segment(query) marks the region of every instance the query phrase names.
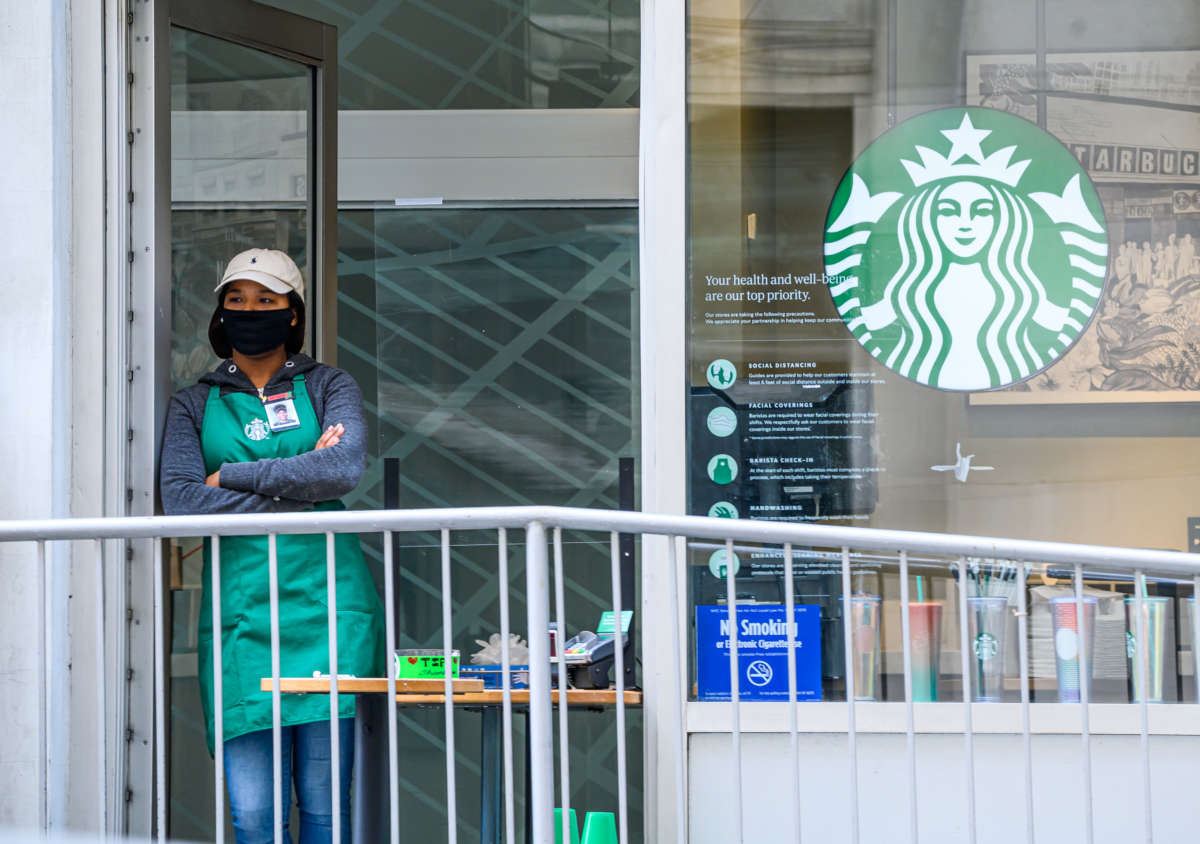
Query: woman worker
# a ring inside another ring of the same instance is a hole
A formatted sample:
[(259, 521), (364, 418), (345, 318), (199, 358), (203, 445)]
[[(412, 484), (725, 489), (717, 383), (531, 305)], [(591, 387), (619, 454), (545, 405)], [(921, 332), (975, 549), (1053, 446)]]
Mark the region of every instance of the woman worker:
[[(366, 432), (360, 390), (349, 374), (300, 354), (306, 332), (303, 281), (296, 264), (280, 250), (250, 249), (232, 258), (219, 285), (208, 337), (222, 364), (173, 397), (168, 410), (161, 460), (161, 497), (167, 514), (264, 513), (344, 509), (338, 498), (354, 489), (364, 471)], [(220, 542), (222, 701), (214, 701), (210, 542), (205, 540), (202, 602), (199, 623), (199, 673), (210, 753), (214, 746), (214, 707), (222, 706), (225, 772), (237, 844), (274, 842), (272, 694), (260, 690), (260, 679), (271, 675), (267, 536), (224, 537)], [(329, 672), (325, 535), (277, 536), (281, 675), (297, 677)], [(297, 796), (301, 844), (330, 841), (332, 817), (329, 698), (323, 695), (284, 695), (282, 703), (283, 840), (291, 842), (287, 829), (292, 782)], [(377, 677), (383, 669), (382, 608), (355, 534), (336, 536), (338, 673)], [(339, 703), (339, 746), (341, 835), (350, 841), (349, 797), (352, 766), (354, 697), (347, 695)]]

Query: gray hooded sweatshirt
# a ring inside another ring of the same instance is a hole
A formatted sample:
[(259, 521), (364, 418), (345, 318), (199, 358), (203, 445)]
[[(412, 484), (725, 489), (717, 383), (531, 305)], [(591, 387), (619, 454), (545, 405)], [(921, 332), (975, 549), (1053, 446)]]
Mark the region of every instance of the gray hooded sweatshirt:
[(304, 374), (306, 388), (322, 430), (339, 422), (346, 428), (337, 445), (291, 457), (223, 464), (220, 468), (220, 488), (205, 485), (206, 469), (200, 440), (205, 406), (211, 386), (218, 385), (222, 395), (238, 391), (258, 396), (255, 386), (231, 360), (226, 360), (192, 386), (180, 391), (171, 399), (168, 409), (161, 456), (160, 484), (163, 509), (167, 515), (186, 514), (289, 512), (311, 509), (314, 503), (338, 499), (354, 489), (364, 473), (367, 435), (360, 390), (351, 376), (342, 370), (327, 366), (301, 354), (291, 355), (263, 389), (266, 394), (290, 390), (293, 377)]

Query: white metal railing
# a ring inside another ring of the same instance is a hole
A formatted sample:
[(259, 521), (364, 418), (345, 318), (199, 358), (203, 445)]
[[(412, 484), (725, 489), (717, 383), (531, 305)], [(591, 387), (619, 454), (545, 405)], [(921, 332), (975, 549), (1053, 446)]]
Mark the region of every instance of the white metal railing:
[[(938, 558), (957, 573), (963, 689), (961, 703), (964, 731), (967, 830), (970, 841), (976, 840), (975, 749), (967, 628), (967, 559), (978, 557), (1051, 564), (1072, 573), (1076, 611), (1083, 607), (1083, 569), (1125, 573), (1135, 585), (1138, 642), (1145, 642), (1144, 603), (1146, 574), (1188, 581), (1200, 593), (1200, 558), (1183, 553), (833, 526), (729, 520), (548, 507), (493, 508), (0, 522), (0, 542), (33, 542), (44, 566), (47, 541), (95, 541), (97, 566), (103, 567), (102, 542), (113, 540), (211, 537), (216, 735), (216, 841), (224, 840), (224, 804), (221, 677), (220, 537), (266, 534), (269, 538), (272, 696), (274, 715), (276, 841), (280, 840), (283, 787), (280, 777), (280, 672), (278, 594), (275, 536), (286, 534), (326, 534), (333, 794), (338, 791), (338, 684), (334, 537), (337, 532), (384, 535), (388, 713), (389, 812), (391, 841), (402, 841), (399, 816), (396, 679), (390, 663), (395, 644), (392, 534), (421, 531), (440, 534), (445, 708), (447, 841), (456, 842), (454, 703), (451, 676), (451, 534), (457, 531), (496, 531), (502, 658), (504, 809), (505, 842), (515, 843), (509, 635), (508, 530), (525, 531), (527, 625), (529, 646), (530, 840), (538, 844), (554, 842), (554, 751), (549, 644), (550, 579), (553, 572), (555, 618), (560, 632), (566, 632), (562, 530), (608, 533), (614, 618), (621, 619), (619, 534), (666, 537), (667, 560), (645, 559), (643, 566), (669, 566), (666, 612), (674, 623), (685, 618), (677, 576), (680, 551), (689, 539), (723, 543), (729, 561), (737, 543), (758, 543), (782, 548), (786, 621), (794, 619), (796, 555), (816, 548), (840, 563), (843, 596), (851, 596), (852, 551), (878, 553), (896, 561), (899, 573), (903, 656), (909, 841), (918, 841), (917, 778), (908, 577), (913, 554)], [(154, 596), (156, 835), (167, 840), (165, 651), (161, 542), (154, 542)], [(737, 841), (742, 841), (743, 790), (735, 567), (727, 564), (724, 576), (730, 636), (730, 731), (733, 766), (729, 808)], [(1018, 566), (1017, 603), (1025, 838), (1032, 843), (1035, 835), (1025, 566)], [(788, 727), (790, 733), (791, 811), (777, 821), (798, 840), (802, 815), (797, 687), (794, 625), (787, 623)], [(853, 630), (844, 623), (849, 814), (846, 823), (850, 841), (859, 842), (857, 714), (863, 703), (854, 703)], [(674, 731), (675, 826), (678, 842), (688, 841), (683, 689), (678, 689), (658, 729)], [(629, 842), (623, 647), (615, 647), (619, 841)], [(1084, 839), (1094, 841), (1088, 682), (1081, 682), (1079, 702)], [(1153, 841), (1147, 693), (1139, 699), (1144, 838)], [(564, 694), (557, 741), (565, 842), (570, 794), (569, 738)], [(678, 622), (672, 624), (669, 644), (645, 649), (644, 658), (666, 660), (676, 678), (687, 657)], [(103, 612), (96, 636), (101, 684), (105, 682)], [(1150, 667), (1138, 647), (1134, 666), (1146, 690)], [(1087, 678), (1088, 637), (1079, 636), (1080, 675)], [(102, 737), (97, 753), (101, 783), (108, 760)], [(341, 841), (340, 814), (334, 801), (334, 841)], [(1192, 626), (1192, 653), (1200, 653), (1200, 630)], [(106, 826), (103, 790), (100, 796), (100, 829)], [(562, 661), (558, 663), (560, 690), (567, 687)]]

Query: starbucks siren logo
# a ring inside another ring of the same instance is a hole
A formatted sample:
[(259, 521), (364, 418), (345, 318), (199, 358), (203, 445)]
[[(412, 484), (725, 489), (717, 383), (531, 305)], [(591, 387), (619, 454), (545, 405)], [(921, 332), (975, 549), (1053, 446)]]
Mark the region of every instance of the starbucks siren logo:
[(997, 638), (991, 634), (986, 632), (981, 632), (975, 638), (973, 645), (973, 650), (976, 657), (981, 661), (985, 662), (990, 660), (996, 656), (999, 647)]
[(1108, 251), (1104, 215), (1098, 195), (1077, 161), (1053, 136), (1017, 116), (984, 108), (954, 108), (929, 112), (902, 123), (878, 138), (853, 164), (836, 191), (826, 221), (824, 249), (827, 279), (839, 314), (861, 345), (890, 369), (921, 384), (945, 390), (985, 390), (1008, 386), (1040, 372), (1073, 345), (1093, 317), (1105, 285)]

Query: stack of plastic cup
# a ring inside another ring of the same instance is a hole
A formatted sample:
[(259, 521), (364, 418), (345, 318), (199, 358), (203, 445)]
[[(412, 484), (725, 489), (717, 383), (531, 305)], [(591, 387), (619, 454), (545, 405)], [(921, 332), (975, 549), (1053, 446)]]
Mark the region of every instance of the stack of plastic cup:
[(942, 602), (909, 602), (912, 699), (916, 702), (928, 702), (937, 701), (941, 638)]
[(967, 597), (970, 642), (974, 655), (973, 665), (974, 669), (971, 679), (973, 700), (983, 702), (1000, 702), (1004, 697), (1004, 644), (1006, 640), (1006, 630), (1008, 599), (1002, 596)]
[(1089, 701), (1091, 696), (1093, 669), (1095, 663), (1094, 638), (1095, 616), (1097, 604), (1096, 597), (1082, 597), (1082, 626), (1079, 622), (1079, 605), (1074, 596), (1057, 596), (1050, 599), (1053, 627), (1059, 702), (1081, 702), (1081, 692), (1079, 656), (1080, 626), (1086, 636)]
[(852, 594), (848, 622), (851, 626), (853, 651), (853, 676), (856, 701), (874, 701), (879, 699), (880, 649), (880, 621), (881, 599), (880, 595)]
[(1142, 647), (1138, 647), (1137, 597), (1125, 597), (1126, 635), (1126, 651), (1131, 700), (1135, 702), (1143, 701), (1143, 675), (1137, 657), (1139, 651), (1147, 667), (1148, 681), (1146, 701), (1156, 703), (1163, 701), (1163, 682), (1165, 667), (1165, 630), (1169, 598), (1164, 596), (1143, 596), (1143, 617), (1146, 639)]

